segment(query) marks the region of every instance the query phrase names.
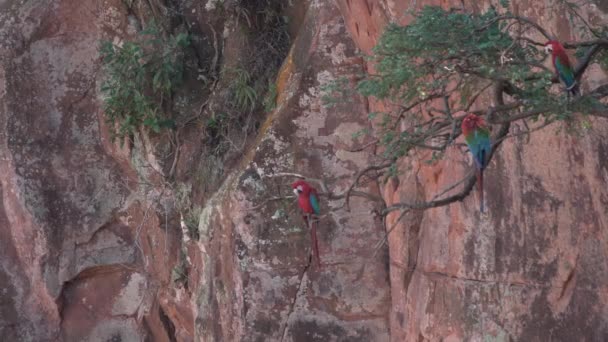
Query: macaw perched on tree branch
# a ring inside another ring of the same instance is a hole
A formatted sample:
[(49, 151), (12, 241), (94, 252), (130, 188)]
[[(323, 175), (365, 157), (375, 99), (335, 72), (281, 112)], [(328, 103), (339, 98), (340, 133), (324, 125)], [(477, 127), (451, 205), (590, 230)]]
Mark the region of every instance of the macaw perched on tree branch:
[(564, 48), (557, 40), (550, 40), (545, 45), (545, 51), (552, 54), (552, 63), (559, 79), (565, 84), (568, 94), (575, 96), (579, 95), (579, 88), (577, 80), (576, 80), (572, 65)]
[(463, 119), (461, 127), (467, 145), (474, 158), (477, 169), (477, 178), (480, 201), (480, 212), (484, 212), (483, 179), (483, 173), (488, 164), (488, 160), (491, 150), (490, 132), (482, 118), (473, 114), (469, 114)]
[(319, 197), (316, 189), (306, 182), (302, 180), (298, 180), (292, 184), (293, 190), (298, 198), (298, 204), (304, 214), (303, 217), (307, 225), (311, 232), (312, 247), (313, 251), (313, 256), (316, 260), (317, 266), (320, 266), (320, 257), (317, 240), (316, 231), (318, 220), (312, 217), (320, 215)]

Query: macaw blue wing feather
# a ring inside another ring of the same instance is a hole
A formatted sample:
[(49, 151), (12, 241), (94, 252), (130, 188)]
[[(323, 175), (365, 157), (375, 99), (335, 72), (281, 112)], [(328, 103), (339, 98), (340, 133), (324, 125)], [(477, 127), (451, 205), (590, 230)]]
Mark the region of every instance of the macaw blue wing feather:
[(571, 67), (563, 61), (562, 60), (558, 55), (555, 60), (555, 66), (557, 70), (559, 77), (566, 85), (566, 87), (570, 88), (575, 82), (575, 79), (573, 71)]
[(320, 215), (320, 207), (318, 197), (316, 193), (311, 192), (309, 196), (310, 203), (316, 215)]
[(478, 127), (468, 136), (464, 138), (473, 156), (477, 166), (480, 169), (484, 169), (487, 165), (487, 159), (491, 149), (490, 134), (487, 128)]

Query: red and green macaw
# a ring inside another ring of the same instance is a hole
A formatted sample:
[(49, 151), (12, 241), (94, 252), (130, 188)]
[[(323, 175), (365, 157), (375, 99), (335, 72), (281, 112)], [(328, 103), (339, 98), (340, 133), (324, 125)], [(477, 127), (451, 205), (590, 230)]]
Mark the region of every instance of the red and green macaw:
[(483, 186), (483, 170), (487, 167), (489, 155), (491, 151), (491, 147), (490, 132), (482, 118), (477, 116), (474, 114), (469, 114), (463, 119), (461, 127), (467, 145), (474, 158), (477, 169), (477, 178), (480, 201), (480, 212), (484, 213)]
[(563, 46), (557, 40), (550, 40), (545, 45), (545, 51), (552, 54), (552, 62), (556, 73), (559, 79), (565, 84), (568, 93), (576, 97), (579, 93), (579, 87), (571, 64), (568, 56)]
[(317, 240), (316, 232), (317, 220), (312, 217), (313, 215), (318, 216), (320, 213), (319, 197), (316, 189), (306, 182), (302, 180), (298, 180), (292, 184), (293, 190), (298, 198), (298, 204), (304, 214), (303, 217), (307, 225), (311, 231), (311, 237), (314, 257), (316, 260), (317, 266), (320, 266), (320, 257)]

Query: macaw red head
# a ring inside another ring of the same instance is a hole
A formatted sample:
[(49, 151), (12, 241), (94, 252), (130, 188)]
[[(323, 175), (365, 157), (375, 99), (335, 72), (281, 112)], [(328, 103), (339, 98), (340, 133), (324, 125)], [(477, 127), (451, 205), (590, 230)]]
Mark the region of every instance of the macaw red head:
[(461, 128), (464, 134), (466, 135), (470, 132), (481, 126), (485, 125), (483, 118), (471, 113), (470, 113), (463, 119), (462, 123)]
[(294, 193), (298, 196), (301, 194), (308, 195), (310, 192), (312, 188), (308, 183), (302, 180), (298, 180), (292, 184), (293, 189)]
[(546, 43), (544, 48), (546, 53), (556, 53), (557, 51), (564, 50), (563, 46), (556, 40), (551, 40)]

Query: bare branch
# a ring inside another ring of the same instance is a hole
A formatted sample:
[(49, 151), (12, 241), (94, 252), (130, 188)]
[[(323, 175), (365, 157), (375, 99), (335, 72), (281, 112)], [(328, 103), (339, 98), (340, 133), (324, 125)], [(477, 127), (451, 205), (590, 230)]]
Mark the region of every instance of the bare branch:
[(604, 98), (604, 97), (608, 96), (608, 84), (606, 84), (599, 86), (591, 91), (589, 95), (594, 97), (598, 99)]
[(572, 49), (585, 46), (593, 46), (600, 45), (598, 46), (608, 47), (608, 39), (595, 39), (593, 40), (584, 41), (576, 42), (565, 42), (563, 45), (565, 48)]
[(514, 15), (501, 15), (503, 16), (498, 16), (493, 19), (486, 24), (482, 28), (478, 29), (479, 31), (484, 30), (490, 26), (497, 21), (508, 20), (516, 20), (527, 24), (535, 29), (544, 36), (547, 40), (551, 40), (552, 36), (543, 28), (532, 20), (528, 18), (520, 16)]
[(538, 42), (527, 37), (519, 37), (519, 39), (527, 42), (531, 44), (536, 46), (543, 47), (545, 46), (545, 43)]
[(289, 177), (294, 177), (302, 179), (307, 179), (311, 180), (320, 181), (320, 180), (307, 177), (301, 174), (295, 173), (291, 173), (281, 172), (283, 173), (278, 173), (266, 175), (263, 176), (263, 178), (270, 178)]
[(440, 197), (449, 192), (458, 186), (463, 183), (476, 173), (474, 171), (470, 171), (465, 177), (446, 188), (441, 192), (435, 195), (432, 199), (433, 200), (434, 200)]
[(398, 224), (403, 217), (410, 211), (409, 209), (405, 209), (393, 224), (385, 233), (382, 239), (378, 242), (374, 248), (374, 252), (372, 255), (372, 259), (375, 258), (375, 257), (380, 250), (387, 241), (390, 234), (398, 225)]
[(599, 45), (593, 45), (587, 52), (578, 62), (575, 68), (574, 72), (577, 79), (580, 79), (582, 75), (588, 66), (589, 66), (590, 62), (595, 55), (597, 53), (601, 50)]
[[(476, 182), (476, 177), (474, 173), (465, 178), (463, 189), (459, 193), (440, 199), (433, 200), (426, 202), (400, 203), (392, 205), (384, 209), (381, 214), (386, 215), (393, 211), (400, 210), (421, 210), (444, 206), (459, 201), (461, 201), (468, 196), (473, 189)], [(501, 126), (497, 133), (493, 138), (494, 143), (491, 151), (488, 157), (489, 162), (507, 134), (510, 127), (510, 122), (504, 122)], [(495, 108), (498, 108), (509, 106), (504, 104), (503, 93), (505, 90), (506, 82), (501, 82), (496, 85), (494, 91), (494, 96), (495, 102), (499, 105)], [(488, 110), (489, 113), (496, 109), (490, 108)]]
[(276, 197), (272, 197), (265, 200), (261, 203), (255, 206), (243, 209), (246, 211), (251, 211), (256, 210), (266, 205), (267, 203), (272, 202), (284, 200), (289, 199), (294, 199), (297, 197), (293, 196), (280, 196)]
[(350, 197), (351, 193), (358, 183), (361, 177), (371, 171), (376, 171), (385, 169), (391, 166), (395, 162), (392, 160), (383, 164), (369, 166), (359, 172), (356, 176), (354, 181), (346, 191), (344, 194), (345, 198), (345, 205), (348, 211), (350, 211)]
[(371, 146), (372, 146), (378, 143), (379, 141), (378, 139), (374, 139), (374, 140), (367, 143), (360, 147), (349, 150), (347, 149), (346, 151), (354, 153), (356, 152), (360, 152)]
[(470, 98), (468, 103), (466, 107), (465, 106), (465, 111), (469, 111), (479, 96), (484, 92), (490, 87), (493, 85), (493, 82), (487, 82), (489, 83), (479, 89), (479, 91)]

